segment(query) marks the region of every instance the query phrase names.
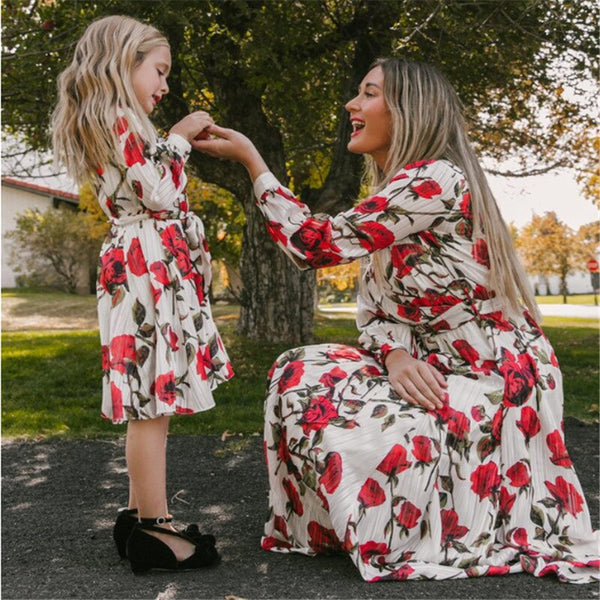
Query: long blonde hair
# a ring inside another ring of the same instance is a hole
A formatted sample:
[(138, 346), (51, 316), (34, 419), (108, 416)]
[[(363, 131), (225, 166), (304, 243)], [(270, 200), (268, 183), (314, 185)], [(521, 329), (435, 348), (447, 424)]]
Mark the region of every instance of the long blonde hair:
[(137, 99), (132, 86), (131, 77), (134, 70), (144, 59), (148, 53), (159, 46), (170, 46), (165, 37), (153, 27), (126, 16), (108, 16), (92, 22), (77, 43), (71, 64), (58, 77), (58, 101), (52, 116), (52, 134), (55, 162), (65, 164), (68, 173), (79, 184), (95, 177), (97, 169), (110, 164), (120, 165), (124, 162), (118, 151), (118, 141), (115, 129), (118, 108), (122, 110), (129, 123), (129, 130), (147, 140), (152, 146), (156, 136), (155, 130)]
[[(446, 159), (461, 168), (464, 173), (470, 189), (475, 235), (485, 232), (490, 258), (490, 285), (497, 294), (507, 302), (507, 309), (518, 311), (521, 299), (536, 320), (540, 316), (531, 285), (517, 256), (509, 230), (504, 222), (483, 170), (469, 141), (461, 103), (454, 89), (438, 70), (427, 64), (390, 58), (376, 60), (373, 67), (380, 66), (384, 75), (384, 97), (392, 118), (392, 139), (386, 166), (382, 171), (371, 157), (367, 156), (367, 177), (374, 191), (382, 189), (403, 166), (415, 161), (429, 159)], [(373, 260), (377, 272), (380, 259), (374, 255)]]

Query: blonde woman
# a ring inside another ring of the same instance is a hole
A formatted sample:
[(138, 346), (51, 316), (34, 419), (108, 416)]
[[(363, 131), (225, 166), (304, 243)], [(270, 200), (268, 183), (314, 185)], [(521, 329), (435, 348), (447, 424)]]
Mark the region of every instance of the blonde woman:
[(210, 125), (211, 140), (191, 142), (198, 150), (244, 163), (253, 181), (257, 202), (273, 238), (299, 266), (316, 268), (362, 258), (364, 265), (357, 319), (361, 349), (329, 344), (292, 349), (279, 357), (271, 371), (265, 407), (265, 440), (270, 486), (270, 507), (262, 544), (265, 550), (311, 554), (341, 550), (349, 554), (365, 580), (438, 579), (526, 572), (539, 576), (554, 573), (563, 581), (583, 584), (598, 576), (598, 539), (563, 440), (561, 375), (553, 350), (538, 324), (537, 307), (481, 168), (469, 144), (458, 96), (438, 71), (426, 65), (387, 58), (378, 62), (363, 79), (356, 97), (345, 105), (354, 128), (347, 149), (367, 156), (374, 195), (335, 217), (314, 214), (275, 179), (250, 141), (238, 132)]
[(116, 423), (127, 423), (126, 455), (129, 480), (129, 506), (118, 515), (112, 534), (121, 557), (128, 556), (133, 571), (139, 573), (155, 568), (175, 570), (192, 569), (213, 564), (219, 559), (213, 535), (201, 535), (196, 524), (179, 533), (172, 525), (166, 498), (166, 441), (170, 416), (196, 413), (214, 407), (212, 389), (233, 375), (230, 363), (212, 318), (208, 295), (211, 276), (210, 259), (201, 221), (187, 209), (185, 164), (191, 151), (190, 141), (203, 133), (212, 120), (205, 112), (194, 112), (174, 125), (165, 139), (158, 136), (148, 117), (167, 92), (171, 59), (168, 41), (154, 28), (127, 17), (110, 16), (91, 23), (79, 41), (71, 64), (59, 77), (59, 100), (52, 120), (55, 155), (77, 182), (93, 181), (98, 199), (112, 226), (100, 254), (97, 290), (103, 373), (102, 416)]

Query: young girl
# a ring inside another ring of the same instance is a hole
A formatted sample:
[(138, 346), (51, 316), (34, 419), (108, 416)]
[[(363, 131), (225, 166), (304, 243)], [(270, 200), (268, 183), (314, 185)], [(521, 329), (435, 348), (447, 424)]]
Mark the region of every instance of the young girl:
[(189, 569), (209, 565), (219, 560), (213, 535), (201, 535), (194, 524), (181, 533), (172, 528), (166, 497), (166, 438), (171, 415), (190, 414), (213, 408), (212, 390), (233, 375), (230, 363), (212, 318), (208, 295), (211, 278), (210, 259), (202, 222), (188, 210), (184, 167), (190, 152), (190, 141), (200, 136), (213, 121), (205, 112), (194, 112), (173, 126), (165, 139), (159, 138), (148, 117), (169, 88), (167, 83), (171, 62), (169, 43), (156, 29), (128, 17), (110, 16), (92, 23), (78, 42), (72, 63), (59, 77), (59, 99), (52, 120), (55, 155), (77, 182), (94, 181), (100, 203), (112, 226), (101, 250), (97, 289), (103, 375), (102, 415), (114, 423), (127, 423), (126, 459), (129, 477), (129, 507), (118, 515), (113, 534), (120, 556), (128, 556), (134, 572), (160, 569)]
[(554, 573), (563, 581), (584, 583), (598, 577), (598, 534), (592, 528), (585, 499), (564, 442), (562, 420), (562, 379), (554, 351), (536, 321), (537, 306), (481, 167), (469, 143), (459, 101), (452, 87), (435, 68), (422, 64), (386, 58), (367, 73), (356, 96), (346, 106), (353, 128), (347, 149), (368, 156), (374, 195), (335, 217), (315, 215), (276, 180), (251, 142), (240, 133), (211, 125), (207, 130), (218, 138), (193, 142), (194, 148), (243, 163), (254, 180), (256, 199), (274, 239), (300, 267), (316, 267), (363, 258), (364, 264), (357, 319), (362, 349), (332, 344), (296, 348), (282, 355), (272, 368), (265, 406), (265, 436), (270, 487), (270, 508), (262, 547), (268, 550), (309, 554), (339, 550), (347, 551), (366, 581), (458, 578), (526, 571), (538, 576)]

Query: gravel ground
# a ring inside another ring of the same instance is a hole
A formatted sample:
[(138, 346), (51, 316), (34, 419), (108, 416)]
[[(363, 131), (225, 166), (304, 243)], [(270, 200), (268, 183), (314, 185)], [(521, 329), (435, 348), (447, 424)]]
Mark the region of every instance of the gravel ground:
[[(260, 438), (251, 436), (230, 438), (172, 436), (169, 441), (168, 457), (171, 510), (183, 522), (198, 522), (203, 530), (215, 532), (223, 559), (218, 567), (194, 572), (133, 575), (126, 562), (119, 561), (110, 533), (116, 510), (126, 499), (126, 481), (123, 439), (25, 442), (2, 442), (2, 599), (46, 599), (50, 598), (179, 600), (184, 599), (331, 599), (402, 598), (487, 599), (528, 598), (537, 599), (598, 598), (598, 585), (566, 585), (552, 578), (537, 579), (524, 574), (469, 580), (365, 584), (348, 558), (341, 555), (310, 558), (298, 555), (283, 555), (261, 551), (259, 543), (267, 500), (267, 483)], [(590, 505), (594, 522), (598, 523), (598, 427), (569, 419), (566, 424), (567, 443)]]

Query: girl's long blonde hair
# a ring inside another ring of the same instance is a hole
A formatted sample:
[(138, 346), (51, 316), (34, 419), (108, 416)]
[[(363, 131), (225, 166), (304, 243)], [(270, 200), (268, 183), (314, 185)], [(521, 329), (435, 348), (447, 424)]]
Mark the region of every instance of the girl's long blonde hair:
[[(475, 235), (485, 232), (490, 258), (490, 286), (507, 304), (506, 309), (518, 311), (521, 299), (536, 320), (540, 316), (531, 285), (517, 256), (509, 230), (504, 222), (483, 170), (469, 141), (461, 104), (455, 90), (438, 70), (427, 64), (390, 58), (376, 60), (373, 67), (380, 66), (384, 75), (384, 96), (392, 118), (392, 139), (385, 170), (380, 169), (372, 158), (367, 156), (367, 176), (374, 191), (381, 190), (400, 169), (411, 162), (428, 159), (446, 159), (461, 168), (464, 173), (470, 189)], [(380, 258), (376, 254), (373, 259), (376, 272), (381, 272)]]
[(131, 80), (133, 71), (144, 59), (148, 53), (159, 46), (170, 46), (165, 37), (153, 27), (126, 16), (108, 16), (95, 21), (89, 25), (77, 44), (71, 64), (58, 77), (58, 101), (52, 116), (52, 134), (55, 162), (64, 164), (69, 175), (79, 184), (94, 178), (99, 167), (104, 167), (109, 164), (121, 165), (123, 161), (118, 150), (118, 141), (115, 129), (118, 108), (122, 110), (129, 123), (129, 130), (153, 144), (156, 136), (155, 130), (135, 96)]

